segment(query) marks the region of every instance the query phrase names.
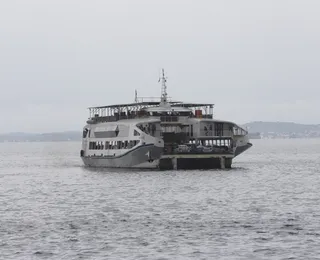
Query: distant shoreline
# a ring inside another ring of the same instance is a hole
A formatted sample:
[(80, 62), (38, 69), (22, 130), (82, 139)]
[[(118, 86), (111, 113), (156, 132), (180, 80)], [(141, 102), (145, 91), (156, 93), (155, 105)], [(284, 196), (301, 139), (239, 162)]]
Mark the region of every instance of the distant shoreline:
[[(58, 141), (48, 140), (45, 140), (41, 141), (0, 141), (0, 144), (6, 144), (11, 143), (9, 144), (18, 143), (81, 143), (81, 140), (62, 140)], [(311, 138), (305, 137), (300, 137), (298, 138), (266, 138), (254, 139), (250, 139), (251, 142), (267, 141), (267, 140), (271, 141), (278, 140), (305, 140), (320, 139), (320, 137), (315, 137)]]

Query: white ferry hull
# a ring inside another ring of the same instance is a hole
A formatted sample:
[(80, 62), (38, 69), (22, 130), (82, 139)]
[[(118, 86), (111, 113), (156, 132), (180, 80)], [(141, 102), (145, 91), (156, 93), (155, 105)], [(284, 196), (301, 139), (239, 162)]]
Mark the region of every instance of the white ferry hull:
[(163, 148), (153, 145), (144, 145), (138, 147), (135, 149), (121, 155), (110, 157), (112, 156), (83, 156), (82, 158), (84, 165), (89, 167), (110, 168), (129, 168), (152, 169), (157, 169), (159, 165), (159, 160), (163, 152)]
[(202, 169), (231, 168), (233, 158), (241, 154), (252, 146), (248, 138), (248, 132), (233, 122), (214, 119), (213, 114), (214, 104), (208, 104), (186, 103), (178, 101), (167, 101), (166, 80), (162, 69), (161, 85), (161, 97), (159, 101), (139, 101), (136, 94), (134, 103), (110, 105), (89, 108), (90, 114), (87, 124), (83, 130), (83, 141), (80, 155), (85, 165), (92, 167), (123, 168), (166, 169)]

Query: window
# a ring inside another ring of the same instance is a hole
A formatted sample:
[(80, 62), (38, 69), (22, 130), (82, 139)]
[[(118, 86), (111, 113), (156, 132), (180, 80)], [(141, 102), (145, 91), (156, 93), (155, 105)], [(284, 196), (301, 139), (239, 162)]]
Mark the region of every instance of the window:
[(83, 131), (83, 138), (86, 138), (88, 133), (88, 129), (86, 127)]
[(134, 130), (134, 136), (140, 136), (140, 133), (138, 131)]
[(223, 134), (223, 123), (216, 123), (215, 128), (215, 136), (222, 136)]

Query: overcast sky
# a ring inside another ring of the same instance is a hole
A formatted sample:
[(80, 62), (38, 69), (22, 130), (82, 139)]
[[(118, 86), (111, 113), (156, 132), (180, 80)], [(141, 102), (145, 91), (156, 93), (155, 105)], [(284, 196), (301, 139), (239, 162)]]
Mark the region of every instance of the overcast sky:
[(298, 0), (207, 0), (62, 0), (9, 0), (0, 2), (0, 107), (2, 122), (0, 132), (20, 131), (41, 132), (72, 130), (81, 130), (88, 116), (87, 107), (91, 106), (130, 102), (134, 101), (134, 89), (138, 90), (140, 96), (160, 96), (159, 70), (164, 67), (168, 77), (168, 94), (175, 99), (191, 102), (207, 102), (215, 104), (215, 118), (230, 120), (240, 124), (252, 121), (294, 121), (300, 123), (319, 123), (320, 100), (320, 1)]

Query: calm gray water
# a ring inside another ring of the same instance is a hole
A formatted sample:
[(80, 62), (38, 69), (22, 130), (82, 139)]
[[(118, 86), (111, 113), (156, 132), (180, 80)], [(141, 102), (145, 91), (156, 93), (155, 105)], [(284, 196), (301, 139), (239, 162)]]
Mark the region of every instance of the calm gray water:
[(104, 170), (90, 170), (83, 167), (79, 157), (80, 143), (0, 143), (0, 259), (229, 259), (320, 259), (320, 140), (300, 140), (253, 140), (254, 147), (234, 161), (233, 169), (224, 171), (175, 171), (164, 172)]

